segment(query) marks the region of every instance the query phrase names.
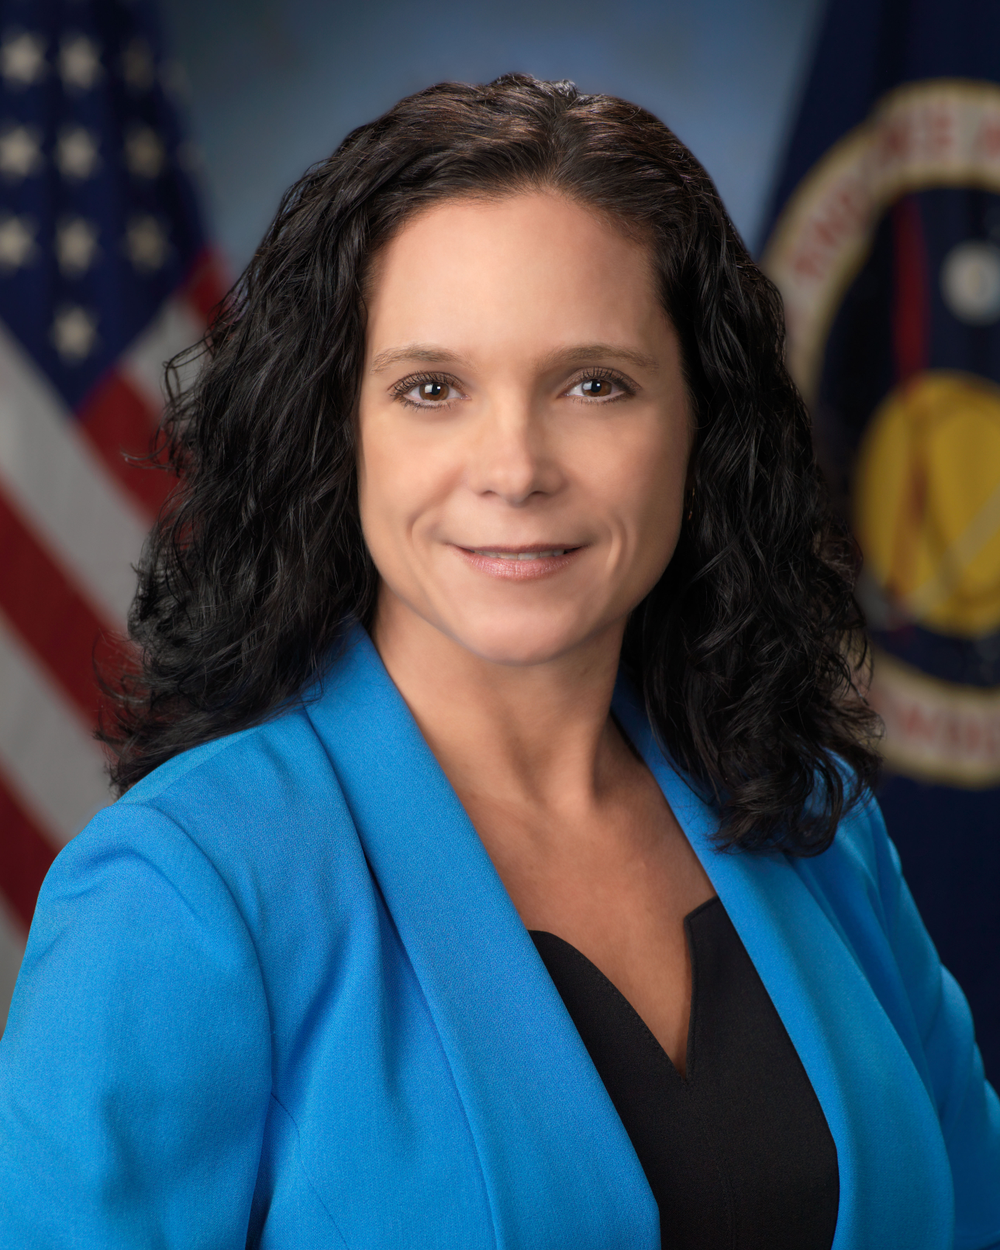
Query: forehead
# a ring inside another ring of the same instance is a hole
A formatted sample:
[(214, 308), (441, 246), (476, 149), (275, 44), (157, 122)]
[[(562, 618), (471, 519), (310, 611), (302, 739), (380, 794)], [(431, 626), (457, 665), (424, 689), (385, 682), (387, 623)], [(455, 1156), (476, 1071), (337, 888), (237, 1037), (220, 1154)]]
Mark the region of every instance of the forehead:
[(665, 315), (659, 303), (651, 248), (586, 206), (552, 191), (531, 191), (491, 200), (460, 198), (433, 205), (405, 224), (381, 251), (372, 268), (368, 297), (370, 349), (380, 350), (386, 339), (437, 336), (468, 338), (515, 334), (518, 327), (530, 334), (581, 341), (603, 341), (612, 328), (619, 337), (648, 338), (656, 326), (661, 332)]

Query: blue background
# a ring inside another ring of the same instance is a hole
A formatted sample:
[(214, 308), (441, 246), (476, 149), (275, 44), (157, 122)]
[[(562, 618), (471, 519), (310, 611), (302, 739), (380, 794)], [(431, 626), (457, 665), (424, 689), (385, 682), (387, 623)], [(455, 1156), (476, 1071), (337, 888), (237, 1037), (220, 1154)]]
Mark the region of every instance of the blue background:
[(296, 0), (160, 0), (165, 29), (187, 79), (191, 129), (202, 150), (208, 215), (235, 271), (245, 265), (285, 190), (310, 163), (327, 155), (351, 128), (381, 113), (403, 95), (446, 78), (482, 82), (514, 69), (545, 78), (571, 78), (584, 90), (614, 93), (647, 107), (668, 123), (708, 168), (746, 241), (756, 245), (777, 169), (808, 70), (822, 7), (820, 0), (672, 0), (614, 3), (586, 0), (507, 0), (503, 5), (454, 0), (374, 0), (350, 3)]

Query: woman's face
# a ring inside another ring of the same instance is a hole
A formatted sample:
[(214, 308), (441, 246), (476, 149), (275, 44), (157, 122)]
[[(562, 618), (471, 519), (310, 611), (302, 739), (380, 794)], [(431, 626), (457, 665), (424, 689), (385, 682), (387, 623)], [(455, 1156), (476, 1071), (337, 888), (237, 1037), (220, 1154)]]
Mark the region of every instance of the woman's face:
[(548, 662), (606, 635), (620, 637), (627, 615), (655, 584), (672, 556), (681, 524), (692, 423), (676, 334), (658, 299), (649, 251), (574, 202), (553, 193), (535, 191), (492, 202), (454, 199), (432, 207), (405, 226), (379, 256), (372, 275), (366, 356), (360, 396), (359, 493), (363, 530), (382, 583), (376, 630), (407, 623), (434, 628), (479, 657), (504, 664), (527, 665)]

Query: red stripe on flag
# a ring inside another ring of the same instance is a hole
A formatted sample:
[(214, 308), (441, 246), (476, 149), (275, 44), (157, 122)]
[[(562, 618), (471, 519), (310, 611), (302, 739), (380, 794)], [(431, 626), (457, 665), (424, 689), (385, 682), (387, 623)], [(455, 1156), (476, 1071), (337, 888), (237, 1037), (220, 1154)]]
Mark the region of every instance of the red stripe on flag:
[(77, 412), (81, 428), (111, 473), (153, 517), (157, 514), (174, 482), (173, 475), (158, 468), (148, 460), (159, 417), (126, 378), (112, 368), (92, 389)]
[(0, 827), (4, 831), (0, 841), (0, 878), (4, 895), (27, 930), (30, 925), (38, 893), (44, 877), (55, 856), (56, 852), (37, 825), (18, 802), (4, 778), (0, 774)]
[(0, 549), (3, 553), (3, 575), (0, 579), (0, 605), (15, 630), (80, 711), (88, 725), (96, 726), (100, 697), (94, 673), (95, 645), (103, 659), (113, 645), (114, 631), (106, 624), (17, 512), (4, 492), (0, 489)]
[(188, 278), (184, 284), (183, 293), (195, 309), (203, 322), (207, 323), (213, 311), (224, 297), (228, 289), (222, 264), (217, 254), (210, 249), (206, 249), (197, 259)]

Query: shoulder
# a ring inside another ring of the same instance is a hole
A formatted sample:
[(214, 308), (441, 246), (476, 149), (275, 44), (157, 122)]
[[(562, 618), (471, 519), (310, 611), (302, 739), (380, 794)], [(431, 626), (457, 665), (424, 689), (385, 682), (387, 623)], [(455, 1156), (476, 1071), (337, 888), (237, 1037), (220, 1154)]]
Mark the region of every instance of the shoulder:
[(42, 889), (42, 912), (53, 894), (75, 893), (88, 882), (111, 875), (123, 882), (134, 877), (134, 866), (141, 861), (144, 875), (154, 871), (187, 898), (217, 898), (217, 917), (234, 904), (252, 930), (263, 912), (278, 914), (283, 896), (321, 891), (335, 893), (364, 868), (356, 832), (334, 768), (305, 711), (297, 708), (259, 725), (183, 752), (149, 774), (120, 799), (103, 810), (59, 854)]
[(877, 801), (869, 796), (846, 814), (829, 849), (813, 859), (795, 861), (794, 868), (823, 907), (928, 1084), (933, 1084), (930, 1039), (947, 1016), (963, 1038), (959, 1050), (972, 1051), (972, 1032), (967, 1007), (951, 977), (944, 970), (903, 878), (898, 854), (889, 837)]
[(229, 823), (234, 814), (250, 815), (253, 811), (264, 810), (272, 817), (277, 810), (292, 816), (316, 789), (337, 787), (327, 756), (303, 708), (294, 708), (261, 724), (203, 744), (178, 754), (143, 778), (103, 815), (114, 812), (120, 820), (139, 810), (159, 810), (207, 828), (218, 818)]
[(940, 1003), (943, 982), (940, 963), (903, 879), (898, 853), (890, 839), (876, 799), (868, 794), (843, 816), (831, 847), (817, 857), (792, 859), (793, 869), (817, 900), (885, 1010), (913, 1053), (920, 1049), (919, 1035), (923, 1034)]
[(875, 916), (881, 928), (891, 928), (898, 905), (902, 881), (898, 854), (887, 833), (885, 823), (876, 798), (866, 791), (842, 816), (832, 843), (822, 854), (812, 857), (794, 857), (791, 862), (800, 876), (809, 884), (814, 893), (820, 893), (835, 910), (846, 913), (865, 913)]

